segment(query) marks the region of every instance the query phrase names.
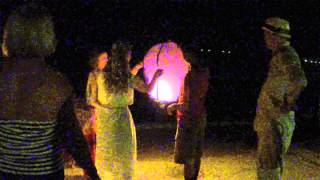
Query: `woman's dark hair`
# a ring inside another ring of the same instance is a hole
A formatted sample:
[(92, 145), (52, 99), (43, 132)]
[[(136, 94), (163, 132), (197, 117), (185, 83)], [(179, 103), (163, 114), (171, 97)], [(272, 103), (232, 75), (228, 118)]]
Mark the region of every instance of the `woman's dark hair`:
[(47, 9), (39, 4), (33, 3), (28, 3), (18, 8), (9, 16), (4, 28), (4, 32), (3, 47), (5, 53), (10, 57), (19, 56), (26, 57), (37, 57), (41, 56), (43, 57), (47, 56), (51, 54), (55, 51), (56, 42), (53, 22), (51, 17)]
[(107, 51), (101, 48), (95, 48), (89, 52), (89, 64), (92, 69), (97, 69), (98, 65), (97, 61), (98, 61), (99, 56), (103, 53)]
[(109, 91), (114, 92), (127, 92), (128, 87), (129, 69), (128, 54), (131, 50), (131, 48), (130, 44), (126, 41), (121, 41), (119, 40), (112, 44), (112, 55), (107, 67), (106, 68), (106, 80), (107, 86)]

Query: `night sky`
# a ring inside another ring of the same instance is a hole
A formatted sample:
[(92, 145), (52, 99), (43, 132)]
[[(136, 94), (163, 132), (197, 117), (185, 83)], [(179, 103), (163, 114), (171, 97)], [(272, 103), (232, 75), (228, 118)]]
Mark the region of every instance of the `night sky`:
[[(60, 71), (66, 73), (79, 96), (83, 96), (87, 76), (89, 71), (88, 58), (88, 51), (95, 47), (104, 47), (109, 51), (112, 42), (120, 38), (128, 39), (134, 46), (134, 55), (132, 65), (141, 60), (149, 48), (157, 43), (166, 41), (170, 39), (179, 43), (189, 43), (194, 40), (201, 42), (202, 47), (205, 51), (211, 49), (210, 53), (203, 54), (211, 72), (210, 88), (207, 97), (207, 108), (209, 112), (208, 122), (214, 122), (231, 121), (252, 122), (255, 114), (256, 101), (268, 69), (268, 61), (271, 53), (265, 48), (261, 26), (266, 18), (270, 16), (277, 16), (290, 20), (292, 32), (292, 43), (300, 55), (309, 82), (308, 86), (299, 99), (297, 116), (301, 118), (296, 121), (303, 127), (309, 127), (319, 126), (319, 120), (317, 120), (317, 112), (319, 108), (319, 64), (304, 62), (305, 58), (318, 60), (320, 63), (320, 4), (319, 0), (289, 1), (280, 0), (274, 1), (250, 0), (173, 0), (169, 1), (129, 0), (125, 1), (117, 0), (112, 1), (82, 0), (46, 0), (41, 3), (49, 8), (54, 18), (57, 37), (59, 41), (56, 53), (47, 62)], [(147, 121), (145, 116), (157, 118), (158, 110), (153, 107), (149, 99), (144, 95), (136, 93), (135, 105), (131, 107), (137, 123)], [(3, 25), (10, 11), (26, 1), (0, 0), (0, 32), (3, 33)]]

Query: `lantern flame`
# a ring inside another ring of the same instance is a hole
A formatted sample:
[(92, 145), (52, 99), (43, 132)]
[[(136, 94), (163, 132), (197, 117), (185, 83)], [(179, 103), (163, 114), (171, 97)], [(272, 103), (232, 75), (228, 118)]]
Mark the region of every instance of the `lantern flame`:
[(158, 99), (162, 101), (172, 101), (174, 99), (171, 87), (170, 86), (168, 82), (167, 84), (167, 82), (163, 80), (160, 80), (156, 83), (158, 83), (158, 88), (154, 88), (151, 92), (151, 96)]

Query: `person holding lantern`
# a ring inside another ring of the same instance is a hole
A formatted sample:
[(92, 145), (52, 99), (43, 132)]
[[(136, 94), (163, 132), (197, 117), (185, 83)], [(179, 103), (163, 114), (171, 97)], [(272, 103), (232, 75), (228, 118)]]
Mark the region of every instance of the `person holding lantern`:
[(162, 70), (157, 70), (155, 73), (153, 78), (149, 84), (147, 84), (140, 78), (131, 74), (132, 72), (129, 68), (129, 63), (131, 59), (131, 46), (126, 41), (116, 41), (112, 46), (112, 54), (104, 73), (99, 73), (96, 78), (97, 92), (95, 98), (99, 103), (95, 108), (97, 120), (96, 123), (96, 165), (101, 179), (105, 179), (126, 180), (135, 179), (135, 167), (137, 155), (136, 132), (132, 116), (128, 106), (133, 104), (134, 89), (144, 93), (149, 92), (154, 86), (157, 80), (162, 73)]
[[(103, 49), (95, 48), (90, 53), (90, 58), (89, 63), (92, 69), (92, 70), (89, 74), (87, 82), (86, 92), (86, 96), (87, 104), (91, 106), (92, 108), (92, 115), (90, 119), (90, 126), (92, 127), (88, 135), (88, 141), (90, 145), (92, 159), (95, 160), (95, 156), (96, 136), (96, 127), (95, 125), (96, 121), (96, 117), (95, 108), (101, 106), (97, 98), (98, 89), (97, 84), (97, 77), (100, 73), (105, 74), (105, 69), (110, 58), (107, 52)], [(138, 71), (142, 68), (143, 68), (143, 62), (141, 62), (137, 64), (130, 70), (130, 72), (133, 76), (137, 75)]]
[(202, 149), (205, 133), (206, 122), (207, 112), (206, 114), (205, 99), (209, 84), (209, 69), (203, 66), (202, 60), (196, 46), (185, 46), (183, 49), (185, 60), (190, 63), (190, 69), (184, 80), (178, 102), (168, 105), (166, 109), (169, 115), (172, 115), (175, 110), (177, 110), (177, 128), (175, 140), (174, 155), (174, 162), (180, 164), (184, 164), (184, 178), (187, 180), (196, 180), (199, 173), (202, 153)]

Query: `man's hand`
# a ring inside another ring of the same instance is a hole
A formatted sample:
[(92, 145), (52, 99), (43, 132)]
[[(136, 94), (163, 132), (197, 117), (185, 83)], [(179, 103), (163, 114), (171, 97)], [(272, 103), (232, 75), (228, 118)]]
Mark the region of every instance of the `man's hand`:
[(176, 109), (176, 105), (178, 104), (174, 103), (172, 104), (171, 104), (167, 107), (166, 111), (167, 110), (168, 115), (171, 115), (169, 116), (173, 115), (173, 113)]
[(182, 103), (172, 103), (174, 104), (170, 104), (167, 108), (167, 111), (169, 115), (172, 115), (174, 111), (179, 110), (179, 111), (183, 111), (185, 107), (186, 106)]
[(293, 106), (286, 103), (285, 103), (281, 105), (280, 108), (281, 113), (286, 114), (287, 114), (291, 111), (293, 110)]
[(280, 106), (282, 103), (283, 102), (271, 95), (269, 95), (269, 97), (274, 107), (280, 107)]

